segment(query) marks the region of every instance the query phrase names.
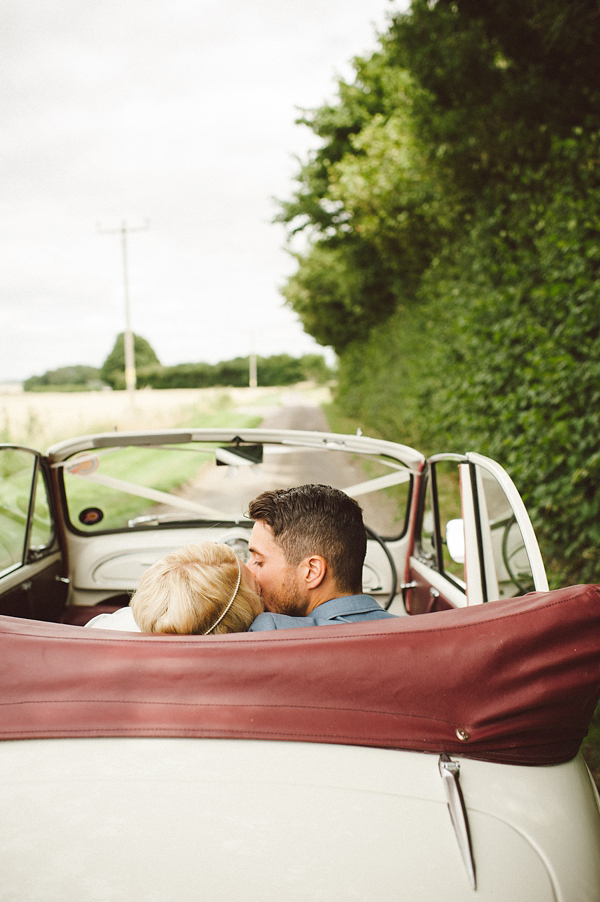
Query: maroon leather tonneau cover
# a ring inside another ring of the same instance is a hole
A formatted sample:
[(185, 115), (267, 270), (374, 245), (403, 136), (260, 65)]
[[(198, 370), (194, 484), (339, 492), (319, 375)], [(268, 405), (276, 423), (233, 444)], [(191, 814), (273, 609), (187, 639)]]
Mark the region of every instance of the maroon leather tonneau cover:
[(217, 637), (149, 636), (0, 617), (0, 738), (122, 737), (153, 736), (278, 740), (349, 744), (455, 754), (500, 762), (537, 765), (564, 762), (577, 754), (600, 693), (600, 586), (578, 586), (458, 610), (381, 621)]

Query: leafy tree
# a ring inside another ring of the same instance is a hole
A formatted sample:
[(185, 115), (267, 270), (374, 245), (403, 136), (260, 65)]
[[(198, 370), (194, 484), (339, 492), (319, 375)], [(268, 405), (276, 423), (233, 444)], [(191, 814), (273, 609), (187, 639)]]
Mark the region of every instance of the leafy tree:
[(305, 110), (297, 122), (311, 129), (321, 140), (321, 146), (312, 152), (302, 166), (298, 175), (299, 186), (291, 201), (282, 202), (279, 220), (289, 224), (292, 232), (317, 230), (324, 234), (331, 228), (344, 230), (346, 219), (345, 212), (328, 195), (331, 167), (342, 160), (345, 154), (352, 151), (352, 140), (378, 115), (388, 116), (396, 111), (404, 88), (397, 80), (404, 77), (390, 66), (386, 47), (365, 59), (358, 57), (353, 60), (355, 76), (352, 82), (338, 81), (338, 94), (336, 102), (324, 105), (314, 110)]
[(577, 0), (566, 5), (560, 0), (473, 0), (413, 0), (410, 14), (396, 17), (391, 32), (396, 64), (407, 68), (420, 90), (415, 96), (415, 124), (420, 138), (429, 149), (429, 160), (451, 189), (462, 188), (465, 202), (472, 202), (491, 181), (519, 182), (523, 165), (541, 165), (547, 158), (553, 137), (567, 137), (573, 128), (597, 120), (600, 95), (600, 68), (597, 63), (598, 11), (597, 0)]
[(439, 206), (439, 192), (424, 168), (424, 157), (411, 127), (412, 96), (415, 90), (406, 71), (391, 64), (388, 45), (384, 42), (381, 50), (365, 60), (354, 60), (355, 80), (351, 83), (339, 81), (337, 102), (308, 113), (300, 120), (322, 138), (322, 146), (312, 153), (298, 174), (299, 188), (291, 201), (282, 204), (279, 220), (288, 224), (291, 239), (300, 232), (306, 232), (309, 244), (294, 254), (299, 268), (282, 290), (286, 300), (300, 316), (305, 328), (323, 344), (331, 344), (338, 353), (392, 313), (399, 299), (413, 300), (415, 287), (449, 224), (446, 211)]
[(97, 387), (100, 383), (100, 369), (83, 365), (74, 365), (47, 371), (42, 376), (33, 376), (24, 381), (24, 391), (59, 390), (80, 390), (88, 386)]
[[(112, 387), (121, 389), (125, 387), (124, 371), (125, 367), (125, 334), (120, 332), (111, 351), (101, 367), (101, 374), (104, 381)], [(159, 364), (158, 357), (146, 339), (134, 334), (134, 353), (136, 369)]]
[(341, 243), (325, 242), (316, 243), (308, 253), (295, 255), (299, 266), (283, 290), (285, 298), (302, 320), (305, 330), (311, 334), (323, 345), (330, 345), (339, 353), (353, 340), (365, 334), (372, 325), (392, 312), (395, 305), (395, 298), (390, 290), (388, 273), (382, 272), (383, 268), (373, 246), (350, 238)]

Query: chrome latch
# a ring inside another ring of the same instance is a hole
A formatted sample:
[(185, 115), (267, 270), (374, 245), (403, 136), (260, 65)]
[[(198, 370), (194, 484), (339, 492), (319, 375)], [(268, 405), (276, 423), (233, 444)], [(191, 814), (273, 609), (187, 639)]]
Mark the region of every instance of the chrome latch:
[(454, 761), (446, 754), (441, 754), (438, 764), (443, 781), (450, 815), (461, 854), (472, 889), (476, 890), (476, 881), (475, 866), (472, 851), (467, 813), (459, 781), (460, 769), (459, 762)]

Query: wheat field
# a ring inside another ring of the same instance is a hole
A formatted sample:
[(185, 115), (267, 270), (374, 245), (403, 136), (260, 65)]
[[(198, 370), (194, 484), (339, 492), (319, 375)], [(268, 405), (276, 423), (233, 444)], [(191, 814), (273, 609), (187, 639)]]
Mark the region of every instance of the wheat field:
[(297, 402), (321, 404), (329, 399), (328, 389), (311, 386), (307, 384), (282, 388), (224, 388), (160, 390), (144, 389), (134, 392), (132, 397), (126, 391), (107, 391), (72, 393), (29, 393), (0, 387), (0, 441), (26, 445), (42, 452), (54, 442), (93, 432), (171, 428), (189, 425), (200, 426), (204, 416), (213, 418), (222, 411), (230, 414), (235, 409), (261, 417), (275, 407)]

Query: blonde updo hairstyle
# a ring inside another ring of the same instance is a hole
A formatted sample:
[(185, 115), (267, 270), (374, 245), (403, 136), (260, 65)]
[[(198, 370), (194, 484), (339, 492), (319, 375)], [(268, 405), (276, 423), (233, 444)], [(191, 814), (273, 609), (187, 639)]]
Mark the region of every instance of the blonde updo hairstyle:
[[(143, 632), (177, 634), (203, 634), (210, 630), (212, 635), (247, 631), (252, 622), (263, 610), (262, 599), (240, 580), (236, 593), (236, 587), (240, 578), (240, 565), (232, 549), (227, 545), (208, 542), (187, 545), (170, 553), (150, 566), (142, 577), (130, 604), (135, 622)], [(226, 614), (220, 619), (235, 592), (235, 597)]]

